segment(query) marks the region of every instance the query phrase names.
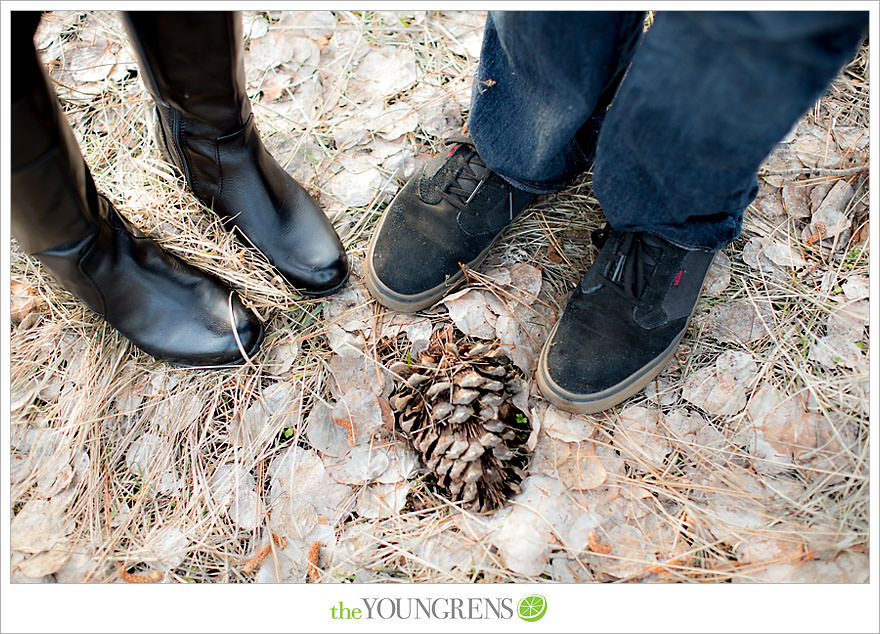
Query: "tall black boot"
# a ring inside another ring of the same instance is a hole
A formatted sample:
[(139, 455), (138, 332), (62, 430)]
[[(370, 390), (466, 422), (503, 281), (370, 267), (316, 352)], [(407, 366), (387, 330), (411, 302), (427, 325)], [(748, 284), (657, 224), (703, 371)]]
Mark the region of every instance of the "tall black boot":
[(248, 355), (256, 351), (263, 337), (262, 325), (252, 312), (244, 308), (238, 297), (217, 279), (168, 254), (119, 215), (110, 202), (98, 192), (31, 42), (40, 15), (14, 13), (13, 17), (12, 102), (11, 182), (12, 232), (22, 249), (40, 260), (64, 286), (141, 349), (159, 359), (192, 366), (228, 365), (243, 361), (241, 349)]
[(349, 270), (345, 252), (330, 222), (307, 192), (272, 158), (261, 142), (246, 93), (242, 48), (241, 14), (228, 12), (153, 12), (139, 11), (126, 14), (127, 26), (138, 53), (144, 82), (157, 105), (159, 124), (156, 136), (167, 159), (179, 169), (196, 197), (220, 216), (225, 225), (237, 228), (249, 243), (261, 251), (293, 285), (306, 294), (317, 296), (332, 293), (345, 284)]

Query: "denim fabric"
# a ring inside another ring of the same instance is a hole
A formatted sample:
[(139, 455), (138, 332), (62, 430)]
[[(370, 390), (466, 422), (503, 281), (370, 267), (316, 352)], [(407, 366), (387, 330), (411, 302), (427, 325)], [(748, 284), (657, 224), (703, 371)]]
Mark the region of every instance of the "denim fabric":
[(473, 89), (469, 131), (485, 164), (516, 186), (538, 194), (559, 189), (594, 163), (593, 186), (610, 225), (620, 231), (648, 231), (683, 245), (719, 248), (739, 236), (743, 212), (757, 192), (756, 172), (762, 160), (814, 102), (853, 53), (867, 28), (868, 12), (657, 12), (652, 28), (643, 36), (641, 12), (491, 12), (487, 18), (480, 64)]

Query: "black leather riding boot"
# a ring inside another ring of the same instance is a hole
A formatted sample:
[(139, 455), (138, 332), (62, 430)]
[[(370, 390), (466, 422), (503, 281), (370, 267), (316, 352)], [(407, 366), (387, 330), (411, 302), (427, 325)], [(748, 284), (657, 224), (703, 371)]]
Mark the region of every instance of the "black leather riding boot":
[(11, 161), (12, 233), (24, 251), (38, 258), (62, 285), (144, 351), (157, 358), (189, 366), (227, 365), (242, 362), (242, 349), (248, 355), (257, 351), (263, 336), (262, 324), (251, 311), (245, 309), (236, 295), (215, 278), (170, 255), (125, 220), (105, 197), (99, 194), (34, 49), (31, 37), (40, 17), (13, 12), (12, 32), (16, 34), (12, 52)]
[(245, 90), (241, 15), (233, 12), (155, 12), (139, 11), (126, 14), (127, 27), (140, 59), (143, 81), (156, 103), (158, 114), (157, 139), (167, 159), (177, 167), (198, 199), (220, 216), (225, 225), (237, 228), (249, 243), (261, 251), (293, 285), (306, 294), (318, 296), (332, 293), (345, 284), (349, 270), (344, 248), (327, 217), (303, 188), (272, 158), (261, 142)]

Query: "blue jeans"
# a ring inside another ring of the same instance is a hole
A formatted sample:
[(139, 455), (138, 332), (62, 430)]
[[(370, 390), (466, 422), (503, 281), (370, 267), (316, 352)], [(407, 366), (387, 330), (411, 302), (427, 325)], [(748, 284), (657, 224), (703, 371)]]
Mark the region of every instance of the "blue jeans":
[(620, 231), (648, 231), (680, 244), (718, 249), (740, 234), (743, 212), (757, 193), (756, 171), (765, 157), (819, 97), (844, 63), (850, 59), (867, 28), (868, 12), (658, 12), (649, 32), (642, 34), (642, 12), (491, 12), (487, 18), (479, 69), (474, 82), (469, 129), (479, 154), (490, 168), (518, 187), (538, 194), (560, 189), (593, 164), (593, 188), (610, 225)]

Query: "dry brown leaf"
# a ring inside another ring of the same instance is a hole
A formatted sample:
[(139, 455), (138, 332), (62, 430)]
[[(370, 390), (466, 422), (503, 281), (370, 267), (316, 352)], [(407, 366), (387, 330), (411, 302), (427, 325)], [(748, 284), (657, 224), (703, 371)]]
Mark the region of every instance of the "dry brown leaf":
[(60, 542), (64, 541), (74, 531), (74, 523), (65, 511), (64, 504), (59, 502), (57, 498), (50, 500), (31, 500), (13, 517), (10, 527), (10, 549), (32, 554), (36, 554), (42, 551), (47, 551)]
[(613, 445), (621, 452), (621, 456), (633, 467), (648, 468), (661, 468), (670, 448), (668, 440), (659, 428), (660, 410), (646, 408), (641, 406), (628, 406), (616, 416)]
[(815, 224), (816, 231), (808, 236), (803, 242), (808, 246), (812, 246), (820, 242), (825, 238), (827, 233), (825, 225), (822, 221), (817, 221)]
[(382, 188), (388, 183), (389, 179), (373, 166), (364, 171), (357, 173), (344, 170), (332, 176), (324, 183), (323, 188), (328, 194), (339, 202), (344, 208), (369, 206), (376, 197), (386, 190)]
[(261, 73), (281, 65), (292, 59), (292, 39), (289, 33), (279, 30), (270, 30), (264, 36), (251, 40), (249, 48), (245, 53), (245, 68), (252, 71), (248, 76), (248, 81), (260, 76)]
[(563, 258), (559, 252), (553, 244), (549, 244), (546, 251), (546, 256), (549, 261), (557, 264), (563, 262)]
[(378, 401), (381, 412), (382, 421), (384, 426), (389, 432), (393, 432), (395, 428), (395, 420), (394, 413), (386, 399), (379, 397)]
[(795, 153), (804, 166), (811, 167), (825, 167), (832, 168), (839, 167), (842, 157), (841, 153), (834, 142), (830, 142), (830, 131), (812, 123), (804, 122), (798, 128), (792, 144)]
[(749, 536), (746, 540), (739, 544), (736, 549), (737, 558), (740, 562), (747, 563), (774, 562), (798, 560), (802, 558), (806, 551), (804, 543), (796, 538), (784, 540), (765, 536)]
[(781, 191), (783, 206), (788, 216), (794, 218), (808, 218), (811, 214), (811, 209), (809, 193), (809, 188), (800, 183), (795, 183), (783, 186)]
[(262, 97), (261, 101), (266, 102), (270, 102), (274, 101), (280, 97), (291, 83), (292, 78), (290, 74), (284, 73), (274, 73), (266, 76), (259, 89), (262, 93)]
[(145, 561), (153, 563), (158, 570), (169, 571), (178, 567), (184, 559), (188, 551), (191, 542), (179, 527), (172, 525), (167, 525), (160, 528), (154, 529), (146, 538), (143, 549), (146, 554)]
[(808, 358), (817, 362), (828, 369), (835, 369), (839, 367), (844, 367), (856, 370), (868, 370), (868, 360), (864, 352), (855, 342), (853, 337), (835, 333), (828, 336), (818, 338), (810, 348)]
[(606, 482), (608, 475), (606, 470), (596, 453), (595, 448), (591, 441), (579, 443), (572, 443), (570, 459), (558, 467), (560, 477), (564, 483), (574, 490), (590, 490), (600, 486)]
[(392, 462), (386, 449), (380, 446), (372, 446), (363, 444), (353, 447), (349, 453), (341, 459), (326, 459), (325, 463), (328, 474), (339, 483), (353, 485), (367, 484), (374, 481), (386, 471)]
[(464, 333), (471, 336), (484, 339), (491, 339), (495, 337), (496, 333), (495, 327), (498, 317), (491, 309), (484, 291), (472, 289), (467, 289), (446, 297), (443, 301), (449, 311), (449, 315), (456, 327)]
[(350, 441), (350, 432), (348, 424), (341, 426), (331, 423), (331, 407), (320, 401), (316, 401), (306, 420), (306, 437), (313, 448), (325, 455), (341, 457), (345, 455), (353, 445)]
[(605, 530), (605, 536), (613, 545), (614, 555), (608, 556), (601, 554), (588, 554), (586, 558), (593, 572), (601, 579), (605, 580), (643, 577), (651, 567), (657, 565), (656, 549), (647, 537), (637, 528), (628, 524), (618, 523)]
[(597, 454), (593, 442), (589, 441), (568, 443), (543, 434), (538, 439), (530, 467), (530, 472), (534, 474), (544, 474), (557, 479), (570, 489), (581, 491), (594, 489), (605, 483), (608, 477), (607, 471)]
[(313, 505), (319, 519), (324, 516), (329, 525), (334, 526), (347, 510), (345, 502), (351, 494), (351, 488), (339, 483), (329, 475), (320, 456), (314, 450), (301, 448), (294, 444), (284, 453), (274, 459), (270, 467), (271, 485), (269, 496), (269, 506), (276, 511), (291, 508), (295, 502)]
[(478, 569), (488, 564), (488, 558), (484, 550), (477, 545), (470, 537), (466, 537), (462, 534), (445, 531), (425, 537), (421, 532), (405, 547), (411, 550), (420, 560), (424, 561), (433, 568), (451, 574), (454, 570), (465, 571)]
[(20, 280), (12, 280), (10, 283), (10, 317), (13, 322), (20, 323), (29, 315), (40, 310), (44, 303), (36, 288), (26, 281)]
[(73, 76), (79, 90), (87, 87), (82, 84), (86, 85), (100, 82), (107, 78), (117, 63), (116, 51), (111, 49), (107, 41), (99, 38), (88, 43), (82, 42), (76, 43), (64, 58), (65, 67)]
[(752, 356), (742, 351), (729, 350), (719, 355), (714, 367), (710, 366), (699, 370), (685, 381), (682, 390), (682, 397), (711, 415), (732, 415), (742, 410), (746, 404), (746, 386), (757, 373), (757, 366)]
[(773, 187), (762, 186), (759, 190), (759, 192), (752, 204), (752, 210), (756, 213), (771, 219), (784, 217), (785, 213), (782, 203), (782, 199), (777, 188)]
[(365, 518), (378, 519), (397, 516), (405, 504), (410, 488), (406, 482), (398, 482), (385, 484), (381, 483), (369, 484), (362, 489), (358, 497), (357, 506), (358, 515)]
[(390, 464), (386, 470), (376, 477), (376, 482), (386, 484), (393, 484), (405, 481), (412, 477), (418, 469), (419, 463), (418, 455), (412, 447), (411, 444), (401, 437), (397, 442), (389, 443), (384, 444), (383, 448), (390, 460)]
[(271, 347), (267, 352), (264, 364), (267, 370), (274, 374), (279, 376), (287, 374), (292, 368), (294, 363), (300, 355), (300, 343), (298, 339), (292, 337), (287, 339), (279, 340), (274, 341)]
[(850, 550), (842, 552), (833, 559), (810, 559), (805, 557), (798, 561), (785, 560), (781, 563), (750, 570), (741, 578), (734, 578), (735, 582), (803, 583), (820, 584), (838, 583), (851, 584), (860, 584), (869, 582), (870, 556)]
[(508, 290), (514, 299), (528, 306), (532, 304), (537, 298), (541, 290), (543, 282), (542, 270), (526, 262), (522, 262), (513, 266), (509, 269), (510, 279), (508, 286)]
[(72, 552), (72, 540), (65, 540), (54, 545), (49, 550), (38, 553), (25, 559), (18, 564), (18, 568), (22, 574), (32, 578), (38, 578), (55, 573), (71, 558)]
[(497, 547), (506, 566), (512, 570), (521, 574), (533, 576), (540, 575), (547, 564), (550, 551), (550, 538), (552, 527), (560, 522), (566, 514), (566, 504), (562, 484), (556, 479), (541, 475), (530, 475), (522, 481), (522, 493), (513, 500), (514, 504), (496, 513), (489, 525), (494, 529), (487, 539)]
[(321, 545), (320, 541), (314, 541), (309, 548), (307, 559), (308, 579), (310, 583), (319, 583), (321, 576), (321, 572), (319, 566), (318, 568)]
[(609, 554), (613, 548), (610, 545), (602, 544), (599, 540), (595, 532), (590, 531), (587, 537), (589, 550), (596, 553), (603, 554)]
[(384, 47), (370, 50), (360, 61), (353, 75), (368, 85), (370, 94), (380, 94), (389, 97), (413, 85), (418, 79), (415, 56), (413, 52), (407, 48), (397, 47)]
[(730, 261), (727, 255), (722, 251), (718, 251), (715, 256), (709, 268), (703, 288), (703, 293), (709, 297), (719, 297), (729, 285), (730, 281)]
[(803, 258), (793, 245), (787, 244), (768, 238), (761, 238), (762, 248), (763, 253), (772, 261), (779, 266), (783, 267), (796, 268), (802, 266), (806, 263)]
[(565, 412), (552, 406), (548, 405), (543, 408), (532, 408), (532, 417), (537, 417), (540, 421), (541, 428), (550, 437), (566, 442), (578, 442), (586, 440), (592, 436), (596, 428), (596, 422), (587, 416)]
[(155, 583), (161, 581), (163, 578), (163, 573), (159, 571), (153, 571), (148, 574), (139, 574), (129, 573), (126, 568), (122, 563), (117, 563), (117, 571), (121, 579), (127, 583)]
[(868, 277), (855, 275), (848, 278), (842, 285), (842, 289), (847, 299), (855, 301), (869, 298), (870, 292), (870, 283)]
[(354, 424), (350, 419), (332, 418), (333, 423), (347, 430), (349, 445), (353, 447), (357, 443), (356, 429)]
[(748, 344), (763, 338), (768, 334), (775, 324), (773, 308), (768, 300), (764, 298), (756, 298), (734, 301), (714, 306), (705, 320), (707, 335), (721, 342), (728, 342), (736, 344)]
[(267, 542), (253, 557), (249, 558), (242, 568), (242, 572), (246, 574), (252, 573), (258, 569), (271, 552), (272, 544)]
[[(750, 406), (749, 412), (758, 429), (776, 450), (796, 454), (815, 449), (817, 439), (814, 419), (819, 416), (806, 411), (798, 398), (782, 398), (771, 388), (765, 386), (754, 400), (754, 406)], [(763, 393), (772, 398), (762, 398)]]
[(787, 470), (793, 462), (821, 465), (828, 460), (828, 456), (841, 454), (851, 441), (844, 427), (839, 425), (835, 432), (834, 423), (819, 413), (807, 409), (804, 395), (787, 396), (780, 393), (771, 385), (765, 384), (751, 397), (747, 410), (749, 417), (748, 450), (755, 457), (754, 468), (760, 473), (775, 473)]
[(519, 315), (514, 315), (506, 309), (497, 318), (495, 325), (497, 338), (503, 345), (514, 364), (520, 368), (526, 376), (530, 376), (536, 366), (542, 344), (550, 329), (540, 327), (528, 314), (529, 309), (520, 306)]
[[(798, 159), (793, 150), (790, 142), (784, 141), (777, 145), (767, 158), (761, 168), (762, 170), (775, 171), (783, 171), (801, 168), (802, 164)], [(783, 186), (790, 177), (786, 177), (778, 174), (764, 175), (763, 180), (772, 187), (777, 188)]]
[[(367, 390), (379, 396), (392, 388), (392, 382), (386, 373), (377, 371), (377, 365), (372, 356), (358, 353), (356, 354), (332, 355), (327, 365), (331, 377), (330, 390), (334, 398), (341, 402), (356, 390)], [(339, 417), (348, 417), (348, 412), (344, 411)], [(340, 406), (338, 401), (336, 407)]]
[(852, 199), (855, 192), (852, 186), (846, 180), (839, 180), (828, 193), (820, 206), (812, 215), (809, 231), (813, 234), (820, 232), (820, 226), (824, 227), (827, 237), (836, 236), (849, 227), (849, 219), (846, 213), (847, 207)]
[(212, 477), (211, 494), (215, 501), (227, 510), (230, 520), (243, 530), (252, 531), (258, 526), (260, 519), (259, 506), (259, 498), (256, 491), (256, 481), (252, 474), (237, 463), (229, 463), (219, 466)]

